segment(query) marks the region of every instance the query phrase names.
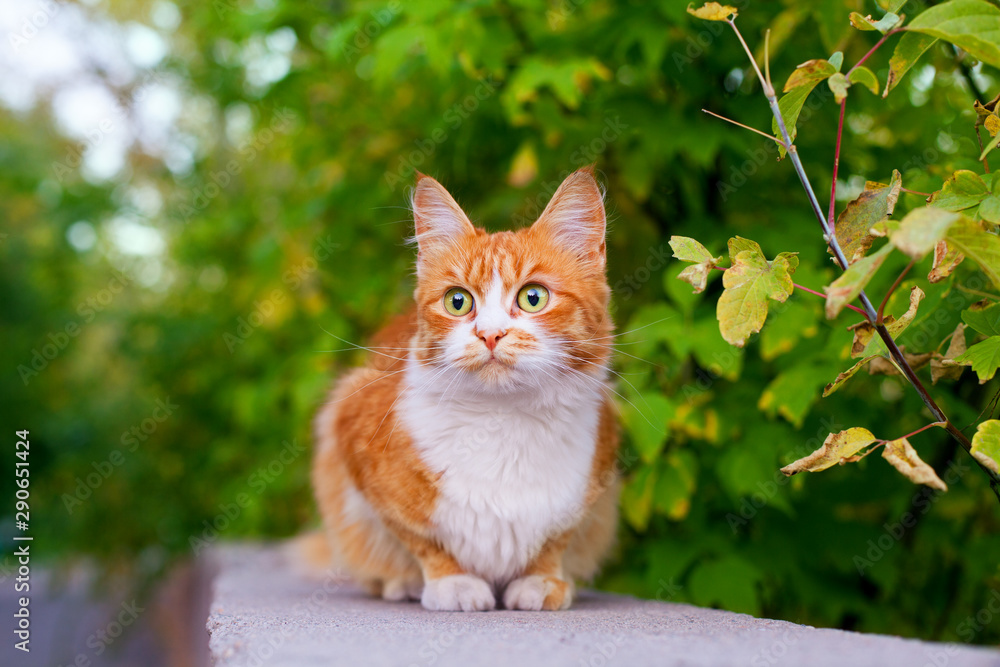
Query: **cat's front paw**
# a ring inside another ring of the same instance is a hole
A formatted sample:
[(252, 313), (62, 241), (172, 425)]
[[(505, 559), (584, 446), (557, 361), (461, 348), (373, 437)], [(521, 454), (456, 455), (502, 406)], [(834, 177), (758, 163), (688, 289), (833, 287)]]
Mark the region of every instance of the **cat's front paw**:
[(496, 603), (492, 588), (485, 581), (472, 575), (464, 574), (446, 576), (436, 579), (432, 579), (425, 582), (421, 600), (423, 607), (429, 610), (438, 611), (482, 611), (495, 609)]
[(571, 605), (574, 590), (572, 583), (553, 576), (530, 575), (512, 581), (507, 587), (503, 597), (504, 605), (507, 609), (536, 611), (541, 610), (558, 610), (567, 609)]
[(384, 600), (393, 601), (421, 600), (422, 595), (423, 583), (422, 579), (400, 577), (396, 578), (388, 579), (383, 582), (381, 594)]

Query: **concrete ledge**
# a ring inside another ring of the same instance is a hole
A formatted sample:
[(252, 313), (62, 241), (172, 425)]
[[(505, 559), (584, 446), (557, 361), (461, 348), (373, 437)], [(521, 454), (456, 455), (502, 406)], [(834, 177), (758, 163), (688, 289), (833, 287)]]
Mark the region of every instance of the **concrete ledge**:
[(215, 552), (218, 568), (208, 623), (211, 653), (216, 665), (228, 667), (363, 665), (382, 666), (546, 666), (603, 667), (607, 665), (708, 666), (842, 666), (915, 667), (929, 666), (1000, 667), (1000, 651), (809, 627), (680, 604), (654, 602), (585, 591), (571, 610), (564, 612), (522, 612), (448, 613), (424, 611), (417, 603), (390, 603), (370, 598), (336, 572), (320, 578), (296, 571), (279, 547), (231, 546)]

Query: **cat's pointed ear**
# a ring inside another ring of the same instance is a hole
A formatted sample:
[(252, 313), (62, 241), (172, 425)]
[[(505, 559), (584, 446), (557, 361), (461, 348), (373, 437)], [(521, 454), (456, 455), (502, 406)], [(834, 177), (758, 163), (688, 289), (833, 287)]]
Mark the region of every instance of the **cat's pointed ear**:
[(592, 167), (586, 167), (571, 174), (562, 183), (533, 227), (553, 239), (556, 243), (585, 260), (596, 262), (603, 270), (606, 252), (605, 244), (606, 218), (601, 188), (594, 177)]
[(438, 245), (449, 245), (464, 236), (476, 234), (475, 228), (466, 215), (445, 188), (436, 179), (417, 172), (418, 179), (411, 200), (415, 225), (415, 235), (414, 239), (418, 246), (418, 257), (423, 253)]

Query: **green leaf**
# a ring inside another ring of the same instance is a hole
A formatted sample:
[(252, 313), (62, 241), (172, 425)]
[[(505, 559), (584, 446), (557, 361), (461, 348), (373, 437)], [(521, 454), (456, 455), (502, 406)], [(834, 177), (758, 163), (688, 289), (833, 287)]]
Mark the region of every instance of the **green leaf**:
[(930, 203), (939, 208), (950, 211), (960, 211), (979, 204), (990, 194), (985, 182), (974, 172), (967, 170), (959, 170), (947, 179), (940, 190), (932, 194)]
[(989, 153), (993, 151), (1000, 143), (1000, 131), (994, 137), (993, 135), (991, 139), (988, 143), (983, 149), (982, 153), (978, 159), (981, 161), (985, 159)]
[(688, 13), (704, 20), (715, 21), (726, 21), (730, 20), (730, 16), (734, 18), (737, 16), (738, 12), (736, 7), (725, 5), (715, 2), (707, 2), (701, 8), (693, 9), (690, 5), (687, 9)]
[(881, 455), (902, 474), (916, 484), (923, 484), (947, 492), (947, 486), (929, 465), (922, 461), (915, 450), (906, 438), (886, 442)]
[(967, 309), (962, 311), (961, 315), (963, 322), (980, 334), (987, 336), (996, 336), (1000, 335), (1000, 304), (994, 304), (985, 308), (979, 309)]
[(692, 453), (687, 451), (680, 451), (671, 453), (659, 462), (657, 479), (654, 492), (653, 506), (656, 511), (675, 521), (680, 521), (687, 517), (691, 507), (691, 499), (696, 487), (698, 464)]
[[(798, 258), (792, 253), (781, 253), (771, 262), (767, 261), (757, 244), (751, 241), (754, 247), (737, 251), (733, 264), (723, 275), (724, 290), (717, 304), (717, 314), (723, 338), (732, 345), (742, 347), (751, 334), (759, 332), (766, 319), (769, 298), (783, 303), (793, 290), (791, 276), (798, 264)], [(730, 253), (734, 248), (747, 247), (747, 240), (737, 238), (730, 240)]]
[(1000, 365), (1000, 336), (992, 336), (981, 342), (969, 347), (965, 353), (953, 360), (957, 363), (963, 365), (970, 366), (979, 378), (981, 385), (993, 378)]
[(810, 338), (818, 334), (819, 310), (812, 301), (806, 302), (800, 299), (793, 299), (785, 302), (782, 307), (776, 306), (770, 314), (760, 336), (760, 354), (762, 359), (769, 361), (792, 350), (802, 338)]
[(703, 607), (719, 606), (732, 611), (754, 615), (759, 615), (760, 605), (758, 597), (757, 587), (764, 575), (750, 563), (735, 555), (728, 555), (716, 560), (703, 561), (698, 564), (688, 579), (688, 585), (693, 603)]
[(852, 461), (859, 452), (877, 441), (873, 434), (865, 428), (855, 427), (828, 436), (821, 447), (810, 454), (782, 468), (781, 472), (788, 477), (803, 471), (816, 472), (824, 470), (835, 465)]
[(851, 84), (851, 83), (844, 74), (838, 72), (832, 75), (827, 81), (829, 88), (834, 93), (835, 103), (840, 104), (847, 96), (847, 91)]
[(877, 76), (869, 69), (863, 66), (859, 66), (850, 72), (848, 79), (853, 84), (859, 84), (868, 89), (874, 94), (878, 96), (879, 90), (879, 84)]
[(789, 77), (783, 89), (785, 93), (801, 86), (811, 84), (815, 85), (820, 81), (824, 80), (837, 72), (837, 68), (827, 60), (821, 59), (813, 59), (798, 65)]
[[(806, 99), (819, 82), (818, 80), (797, 87), (782, 96), (779, 101), (779, 110), (783, 119), (790, 138), (794, 142), (797, 135), (796, 124)], [(776, 119), (772, 119), (772, 131), (779, 140), (783, 141)], [(782, 158), (787, 154), (785, 147), (779, 143), (779, 153)]]
[(734, 347), (723, 339), (719, 326), (709, 318), (697, 318), (692, 326), (688, 328), (687, 335), (691, 336), (690, 350), (698, 364), (707, 370), (715, 377), (720, 377), (732, 381), (739, 379), (743, 366), (744, 351)]
[(864, 16), (857, 12), (851, 12), (849, 18), (851, 25), (860, 30), (865, 31), (876, 31), (875, 24), (872, 20), (870, 16)]
[(852, 264), (832, 283), (824, 289), (827, 295), (826, 306), (826, 315), (829, 320), (835, 318), (845, 306), (855, 300), (884, 262), (893, 249), (893, 244), (886, 244), (874, 254), (868, 257), (863, 257)]
[(634, 528), (641, 532), (646, 530), (651, 514), (654, 492), (656, 485), (655, 466), (646, 465), (640, 467), (632, 477), (625, 484), (622, 489), (621, 500), (622, 513), (627, 522)]
[[(848, 328), (854, 332), (854, 339), (851, 351), (852, 358), (868, 357), (873, 355), (880, 356), (888, 353), (884, 343), (872, 324), (866, 320)], [(915, 317), (920, 303), (926, 294), (917, 286), (912, 286), (909, 298), (909, 305), (907, 310), (898, 320), (890, 315), (883, 317), (883, 323), (888, 333), (895, 340), (909, 325)]]
[(867, 182), (863, 191), (857, 198), (849, 203), (837, 218), (835, 226), (836, 237), (849, 263), (853, 263), (862, 257), (870, 247), (874, 239), (870, 229), (893, 213), (901, 190), (901, 176), (898, 170), (893, 170), (892, 177), (889, 185), (871, 182)]
[(857, 12), (850, 13), (850, 21), (853, 26), (861, 30), (868, 31), (878, 31), (884, 34), (896, 27), (901, 21), (901, 17), (893, 12), (889, 11), (878, 21), (873, 21), (870, 16), (863, 16)]
[(890, 230), (889, 234), (890, 242), (901, 251), (915, 259), (920, 259), (932, 250), (945, 237), (952, 225), (961, 218), (961, 214), (951, 212), (938, 208), (930, 206), (916, 209), (906, 215), (895, 230)]
[(965, 367), (955, 362), (955, 358), (964, 354), (967, 349), (965, 334), (966, 324), (959, 322), (953, 333), (947, 351), (941, 359), (935, 358), (930, 361), (932, 383), (936, 384), (940, 379), (947, 379), (956, 380), (960, 378)]
[(977, 223), (964, 216), (948, 229), (946, 240), (949, 245), (979, 265), (980, 269), (985, 273), (996, 286), (1000, 288), (1000, 237), (985, 230)]
[(644, 392), (629, 398), (630, 402), (621, 406), (621, 412), (625, 426), (642, 460), (648, 463), (656, 459), (664, 445), (668, 434), (668, 423), (674, 413), (674, 405), (660, 393)]
[(673, 252), (673, 257), (685, 261), (698, 263), (703, 262), (712, 262), (721, 261), (721, 257), (713, 257), (704, 245), (693, 238), (674, 235), (670, 237), (669, 244)]
[(989, 196), (983, 200), (977, 212), (977, 217), (987, 221), (993, 224), (1000, 224), (1000, 192)]
[(818, 398), (818, 387), (823, 384), (822, 377), (812, 365), (804, 364), (791, 367), (781, 373), (764, 389), (758, 401), (758, 408), (770, 416), (780, 415), (791, 423), (797, 428), (801, 427), (810, 407)]
[(882, 95), (883, 99), (897, 85), (905, 74), (927, 50), (938, 41), (936, 37), (915, 32), (905, 32), (897, 44), (889, 63), (889, 71), (885, 88)]
[(695, 293), (702, 293), (706, 287), (710, 271), (715, 268), (722, 257), (713, 257), (709, 251), (700, 243), (692, 238), (679, 236), (672, 236), (669, 242), (674, 258), (695, 263), (681, 271), (677, 278), (692, 285)]
[(837, 51), (832, 54), (828, 60), (829, 64), (834, 67), (836, 72), (840, 72), (843, 64), (843, 58), (844, 60), (843, 52)]
[(1000, 473), (1000, 420), (986, 420), (979, 424), (972, 440), (971, 453), (979, 462), (996, 473)]
[(939, 5), (931, 7), (917, 16), (908, 26), (908, 30), (921, 33), (950, 42), (968, 52), (971, 56), (995, 67), (1000, 67), (1000, 9), (985, 0), (950, 0)]
[(850, 368), (845, 371), (840, 373), (834, 381), (825, 387), (822, 396), (827, 397), (836, 391), (842, 386), (860, 370), (863, 365), (878, 357), (878, 353), (863, 358), (856, 363)]

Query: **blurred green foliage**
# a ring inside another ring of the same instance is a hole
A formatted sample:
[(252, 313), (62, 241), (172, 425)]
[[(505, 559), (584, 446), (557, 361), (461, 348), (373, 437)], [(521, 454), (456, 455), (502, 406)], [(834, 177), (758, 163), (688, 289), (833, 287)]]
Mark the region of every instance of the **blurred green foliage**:
[[(52, 167), (77, 146), (60, 137), (44, 108), (26, 116), (0, 110), (0, 314), (6, 370), (0, 378), (0, 413), (8, 429), (31, 429), (32, 525), (38, 551), (53, 557), (84, 553), (112, 561), (135, 559), (150, 571), (218, 537), (290, 536), (316, 521), (308, 481), (310, 421), (333, 377), (361, 358), (343, 339), (359, 343), (409, 300), (412, 286), (407, 190), (415, 168), (440, 178), (477, 222), (494, 231), (533, 220), (565, 173), (594, 161), (609, 194), (609, 277), (621, 342), (618, 364), (627, 467), (621, 548), (599, 584), (609, 589), (826, 626), (982, 643), (1000, 641), (997, 624), (968, 625), (1000, 583), (1000, 520), (986, 481), (942, 431), (924, 432), (913, 442), (938, 472), (958, 466), (945, 495), (914, 486), (881, 460), (785, 480), (777, 468), (817, 447), (829, 432), (857, 425), (893, 438), (927, 423), (921, 402), (899, 378), (861, 375), (829, 399), (818, 400), (822, 387), (848, 366), (850, 312), (831, 324), (822, 317), (822, 300), (800, 292), (773, 308), (763, 332), (741, 351), (723, 342), (715, 317), (718, 280), (701, 296), (674, 278), (683, 265), (668, 259), (670, 234), (693, 236), (720, 255), (731, 235), (755, 238), (767, 253), (800, 252), (795, 282), (818, 289), (836, 275), (794, 173), (770, 141), (702, 114), (703, 107), (762, 129), (772, 120), (738, 42), (723, 24), (705, 24), (685, 14), (687, 0), (613, 2), (609, 0), (313, 3), (187, 0), (160, 71), (182, 83), (184, 103), (179, 122), (197, 146), (192, 170), (178, 174), (137, 149), (114, 182), (91, 184), (75, 170), (59, 178)], [(957, 168), (978, 168), (970, 81), (993, 87), (998, 79), (939, 42), (886, 100), (852, 90), (840, 169), (844, 194), (900, 169), (905, 188), (930, 193)], [(742, 30), (754, 49), (771, 26), (771, 73), (781, 82), (798, 63), (842, 50), (852, 64), (877, 41), (848, 24), (848, 11), (878, 11), (872, 1), (790, 2), (740, 3)], [(798, 149), (822, 200), (829, 191), (836, 119), (832, 97), (819, 86), (798, 120)], [(968, 266), (927, 294), (942, 319), (918, 319), (905, 335), (931, 350), (952, 331), (962, 308), (975, 300)], [(998, 390), (996, 380), (982, 387), (968, 371), (957, 384), (934, 386), (934, 395), (958, 424), (972, 423)], [(246, 54), (290, 32), (297, 38), (287, 75), (268, 85), (250, 85)], [(136, 257), (116, 248), (106, 229), (123, 212), (160, 231), (168, 242), (162, 255)], [(95, 226), (97, 244), (80, 252), (67, 243), (67, 229), (81, 219)], [(108, 9), (119, 20), (147, 21), (154, 3), (140, 2)], [(906, 261), (897, 255), (886, 263), (870, 290), (882, 294)], [(154, 210), (135, 206), (136, 195), (152, 188), (163, 204)], [(884, 83), (888, 47), (868, 62)], [(899, 213), (923, 204), (920, 196), (903, 194)], [(40, 351), (38, 375), (21, 376)], [(12, 498), (11, 475), (3, 475), (0, 490)], [(240, 135), (235, 117), (252, 120)], [(887, 312), (906, 309), (895, 297)]]

